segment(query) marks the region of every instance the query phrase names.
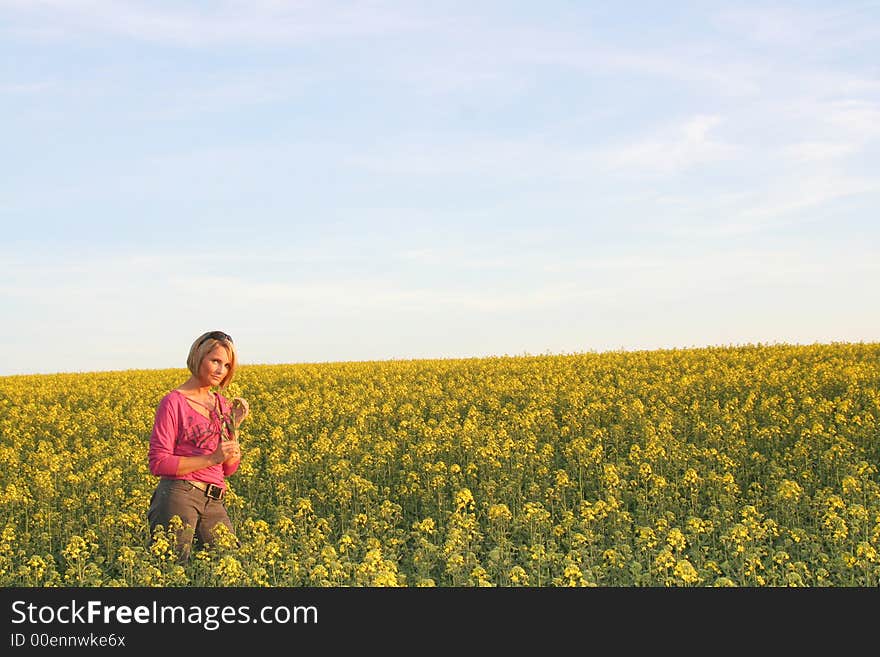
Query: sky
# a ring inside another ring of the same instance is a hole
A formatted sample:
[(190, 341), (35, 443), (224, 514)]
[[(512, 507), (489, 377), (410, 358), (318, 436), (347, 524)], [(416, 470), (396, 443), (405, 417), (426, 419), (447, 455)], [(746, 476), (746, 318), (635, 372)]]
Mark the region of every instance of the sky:
[(880, 2), (589, 2), (585, 0), (364, 1), (0, 0), (0, 345), (0, 375), (183, 367), (193, 339), (215, 328), (233, 335), (242, 364), (534, 355), (768, 343), (876, 342), (880, 336)]

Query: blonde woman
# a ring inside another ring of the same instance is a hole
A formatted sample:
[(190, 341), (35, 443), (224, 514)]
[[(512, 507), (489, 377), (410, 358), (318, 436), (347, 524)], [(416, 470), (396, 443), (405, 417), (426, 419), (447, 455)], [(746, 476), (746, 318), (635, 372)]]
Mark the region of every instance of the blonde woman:
[(202, 545), (210, 544), (214, 527), (221, 523), (234, 533), (225, 505), (226, 479), (237, 471), (241, 457), (237, 428), (249, 413), (247, 401), (238, 397), (231, 402), (218, 391), (225, 390), (234, 377), (237, 364), (236, 350), (231, 337), (220, 330), (201, 334), (192, 344), (186, 362), (191, 375), (185, 382), (165, 395), (158, 405), (150, 438), (148, 456), (150, 473), (160, 478), (151, 498), (148, 514), (151, 534), (159, 524), (168, 529), (172, 516), (179, 516), (184, 527), (176, 532), (179, 561), (186, 562), (190, 558), (194, 537)]

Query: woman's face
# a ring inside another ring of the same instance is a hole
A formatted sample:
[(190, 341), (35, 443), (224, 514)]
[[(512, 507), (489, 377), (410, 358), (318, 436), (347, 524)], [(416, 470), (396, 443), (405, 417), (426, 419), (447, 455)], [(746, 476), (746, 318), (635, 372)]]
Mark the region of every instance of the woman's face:
[(208, 386), (214, 386), (218, 385), (228, 373), (230, 366), (229, 355), (226, 348), (220, 343), (217, 343), (204, 357), (201, 362), (199, 370), (199, 378), (202, 384)]

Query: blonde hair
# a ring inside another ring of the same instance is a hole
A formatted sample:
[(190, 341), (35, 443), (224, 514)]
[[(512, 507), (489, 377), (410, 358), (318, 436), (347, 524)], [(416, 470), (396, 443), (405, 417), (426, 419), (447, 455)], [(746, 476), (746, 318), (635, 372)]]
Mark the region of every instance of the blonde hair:
[(231, 338), (227, 334), (223, 334), (226, 338), (220, 339), (210, 336), (221, 332), (215, 331), (210, 331), (201, 335), (192, 343), (187, 360), (187, 366), (189, 370), (194, 376), (198, 376), (199, 369), (204, 358), (218, 343), (226, 349), (230, 363), (229, 370), (219, 384), (221, 389), (229, 386), (233, 379), (237, 366), (237, 355), (236, 350)]

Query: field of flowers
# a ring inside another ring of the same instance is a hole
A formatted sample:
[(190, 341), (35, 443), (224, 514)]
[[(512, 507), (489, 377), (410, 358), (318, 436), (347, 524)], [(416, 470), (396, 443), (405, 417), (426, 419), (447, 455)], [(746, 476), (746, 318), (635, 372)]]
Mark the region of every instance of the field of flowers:
[(757, 345), (669, 350), (459, 359), (242, 366), (230, 392), (249, 399), (252, 414), (242, 427), (243, 466), (230, 480), (228, 507), (242, 546), (224, 536), (185, 567), (177, 564), (161, 531), (152, 542), (145, 514), (156, 479), (146, 470), (148, 440), (157, 401), (189, 375), (184, 369), (0, 377), (0, 586), (877, 586), (880, 582), (880, 344), (835, 343), (809, 346)]

